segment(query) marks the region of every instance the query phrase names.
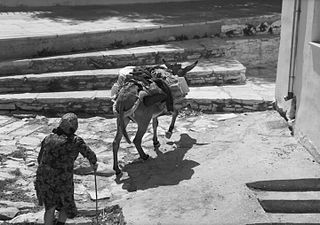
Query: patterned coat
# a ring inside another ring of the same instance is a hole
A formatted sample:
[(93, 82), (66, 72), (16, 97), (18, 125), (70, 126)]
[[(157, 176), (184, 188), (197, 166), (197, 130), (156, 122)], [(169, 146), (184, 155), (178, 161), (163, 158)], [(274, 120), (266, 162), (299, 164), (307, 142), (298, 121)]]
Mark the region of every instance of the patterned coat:
[(91, 164), (95, 164), (97, 160), (95, 153), (87, 146), (83, 139), (76, 135), (67, 136), (63, 134), (60, 135), (53, 133), (44, 138), (41, 144), (41, 149), (38, 158), (38, 162), (39, 166), (36, 175), (35, 187), (40, 206), (44, 203), (46, 210), (54, 207), (58, 210), (64, 209), (67, 214), (68, 218), (72, 218), (76, 216), (77, 212), (76, 206), (74, 200), (74, 192), (73, 173), (74, 162), (80, 153), (89, 160)]

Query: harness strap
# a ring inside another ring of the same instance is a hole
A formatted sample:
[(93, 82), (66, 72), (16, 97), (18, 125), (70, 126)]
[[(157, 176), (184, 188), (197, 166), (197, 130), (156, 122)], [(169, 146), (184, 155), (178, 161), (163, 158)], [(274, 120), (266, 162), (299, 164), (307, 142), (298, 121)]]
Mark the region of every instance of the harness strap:
[[(124, 117), (128, 117), (132, 116), (138, 107), (141, 101), (141, 100), (139, 97), (134, 104), (131, 108), (132, 109), (130, 109), (126, 111), (124, 111)], [(119, 114), (116, 109), (116, 100), (113, 105), (113, 112), (117, 117)]]

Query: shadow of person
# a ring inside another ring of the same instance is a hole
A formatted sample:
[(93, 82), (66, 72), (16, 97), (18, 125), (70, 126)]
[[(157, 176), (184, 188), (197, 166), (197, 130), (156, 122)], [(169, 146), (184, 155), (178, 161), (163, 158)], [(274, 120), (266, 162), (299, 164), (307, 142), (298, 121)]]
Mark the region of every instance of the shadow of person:
[(117, 177), (115, 181), (119, 184), (124, 183), (122, 188), (128, 191), (145, 190), (150, 188), (154, 188), (160, 186), (173, 185), (177, 185), (180, 181), (191, 179), (192, 175), (194, 174), (194, 170), (192, 169), (200, 164), (192, 160), (184, 159), (186, 153), (197, 143), (196, 139), (191, 138), (188, 134), (181, 134), (179, 140), (175, 142), (168, 142), (167, 144), (174, 146), (174, 150), (162, 153), (159, 149), (155, 149), (157, 156), (155, 159), (151, 158), (146, 161), (142, 162), (141, 161), (128, 164), (122, 169), (129, 176), (125, 177)]

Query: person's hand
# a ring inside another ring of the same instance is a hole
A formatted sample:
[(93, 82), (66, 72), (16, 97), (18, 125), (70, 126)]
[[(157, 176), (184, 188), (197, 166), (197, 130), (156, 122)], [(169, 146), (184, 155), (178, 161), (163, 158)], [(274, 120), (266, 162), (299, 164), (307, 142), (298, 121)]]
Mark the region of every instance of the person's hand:
[(92, 167), (94, 171), (97, 171), (98, 165), (97, 161), (95, 164), (91, 164), (91, 168)]

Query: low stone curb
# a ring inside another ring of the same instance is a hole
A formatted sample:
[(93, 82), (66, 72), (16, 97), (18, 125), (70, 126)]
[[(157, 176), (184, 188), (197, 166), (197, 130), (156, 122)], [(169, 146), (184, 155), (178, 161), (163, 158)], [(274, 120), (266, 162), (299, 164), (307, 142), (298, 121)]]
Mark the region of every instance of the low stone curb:
[[(111, 89), (112, 85), (116, 82), (120, 69), (89, 70), (70, 72), (35, 74), (19, 75), (6, 77), (0, 77), (0, 93), (12, 93), (35, 92), (48, 92), (71, 91), (102, 90)], [(208, 60), (199, 62), (197, 66), (187, 74), (187, 78), (191, 86), (210, 85), (239, 84), (243, 84), (246, 78), (245, 76), (246, 68), (239, 62), (235, 60), (218, 59), (216, 60)], [(183, 63), (183, 67), (192, 63)]]
[[(43, 93), (30, 93), (22, 94), (0, 95), (0, 114), (32, 113), (50, 115), (60, 115), (66, 112), (75, 112), (80, 115), (87, 116), (113, 116), (112, 107), (113, 102), (110, 97), (110, 90), (106, 91), (93, 91), (71, 92)], [(222, 112), (247, 112), (267, 110), (272, 108), (274, 92), (274, 84), (270, 84), (263, 86), (259, 86), (249, 83), (248, 84), (239, 86), (227, 86), (191, 87), (186, 99), (181, 104), (182, 107), (187, 106), (194, 110), (199, 110), (207, 113)]]

